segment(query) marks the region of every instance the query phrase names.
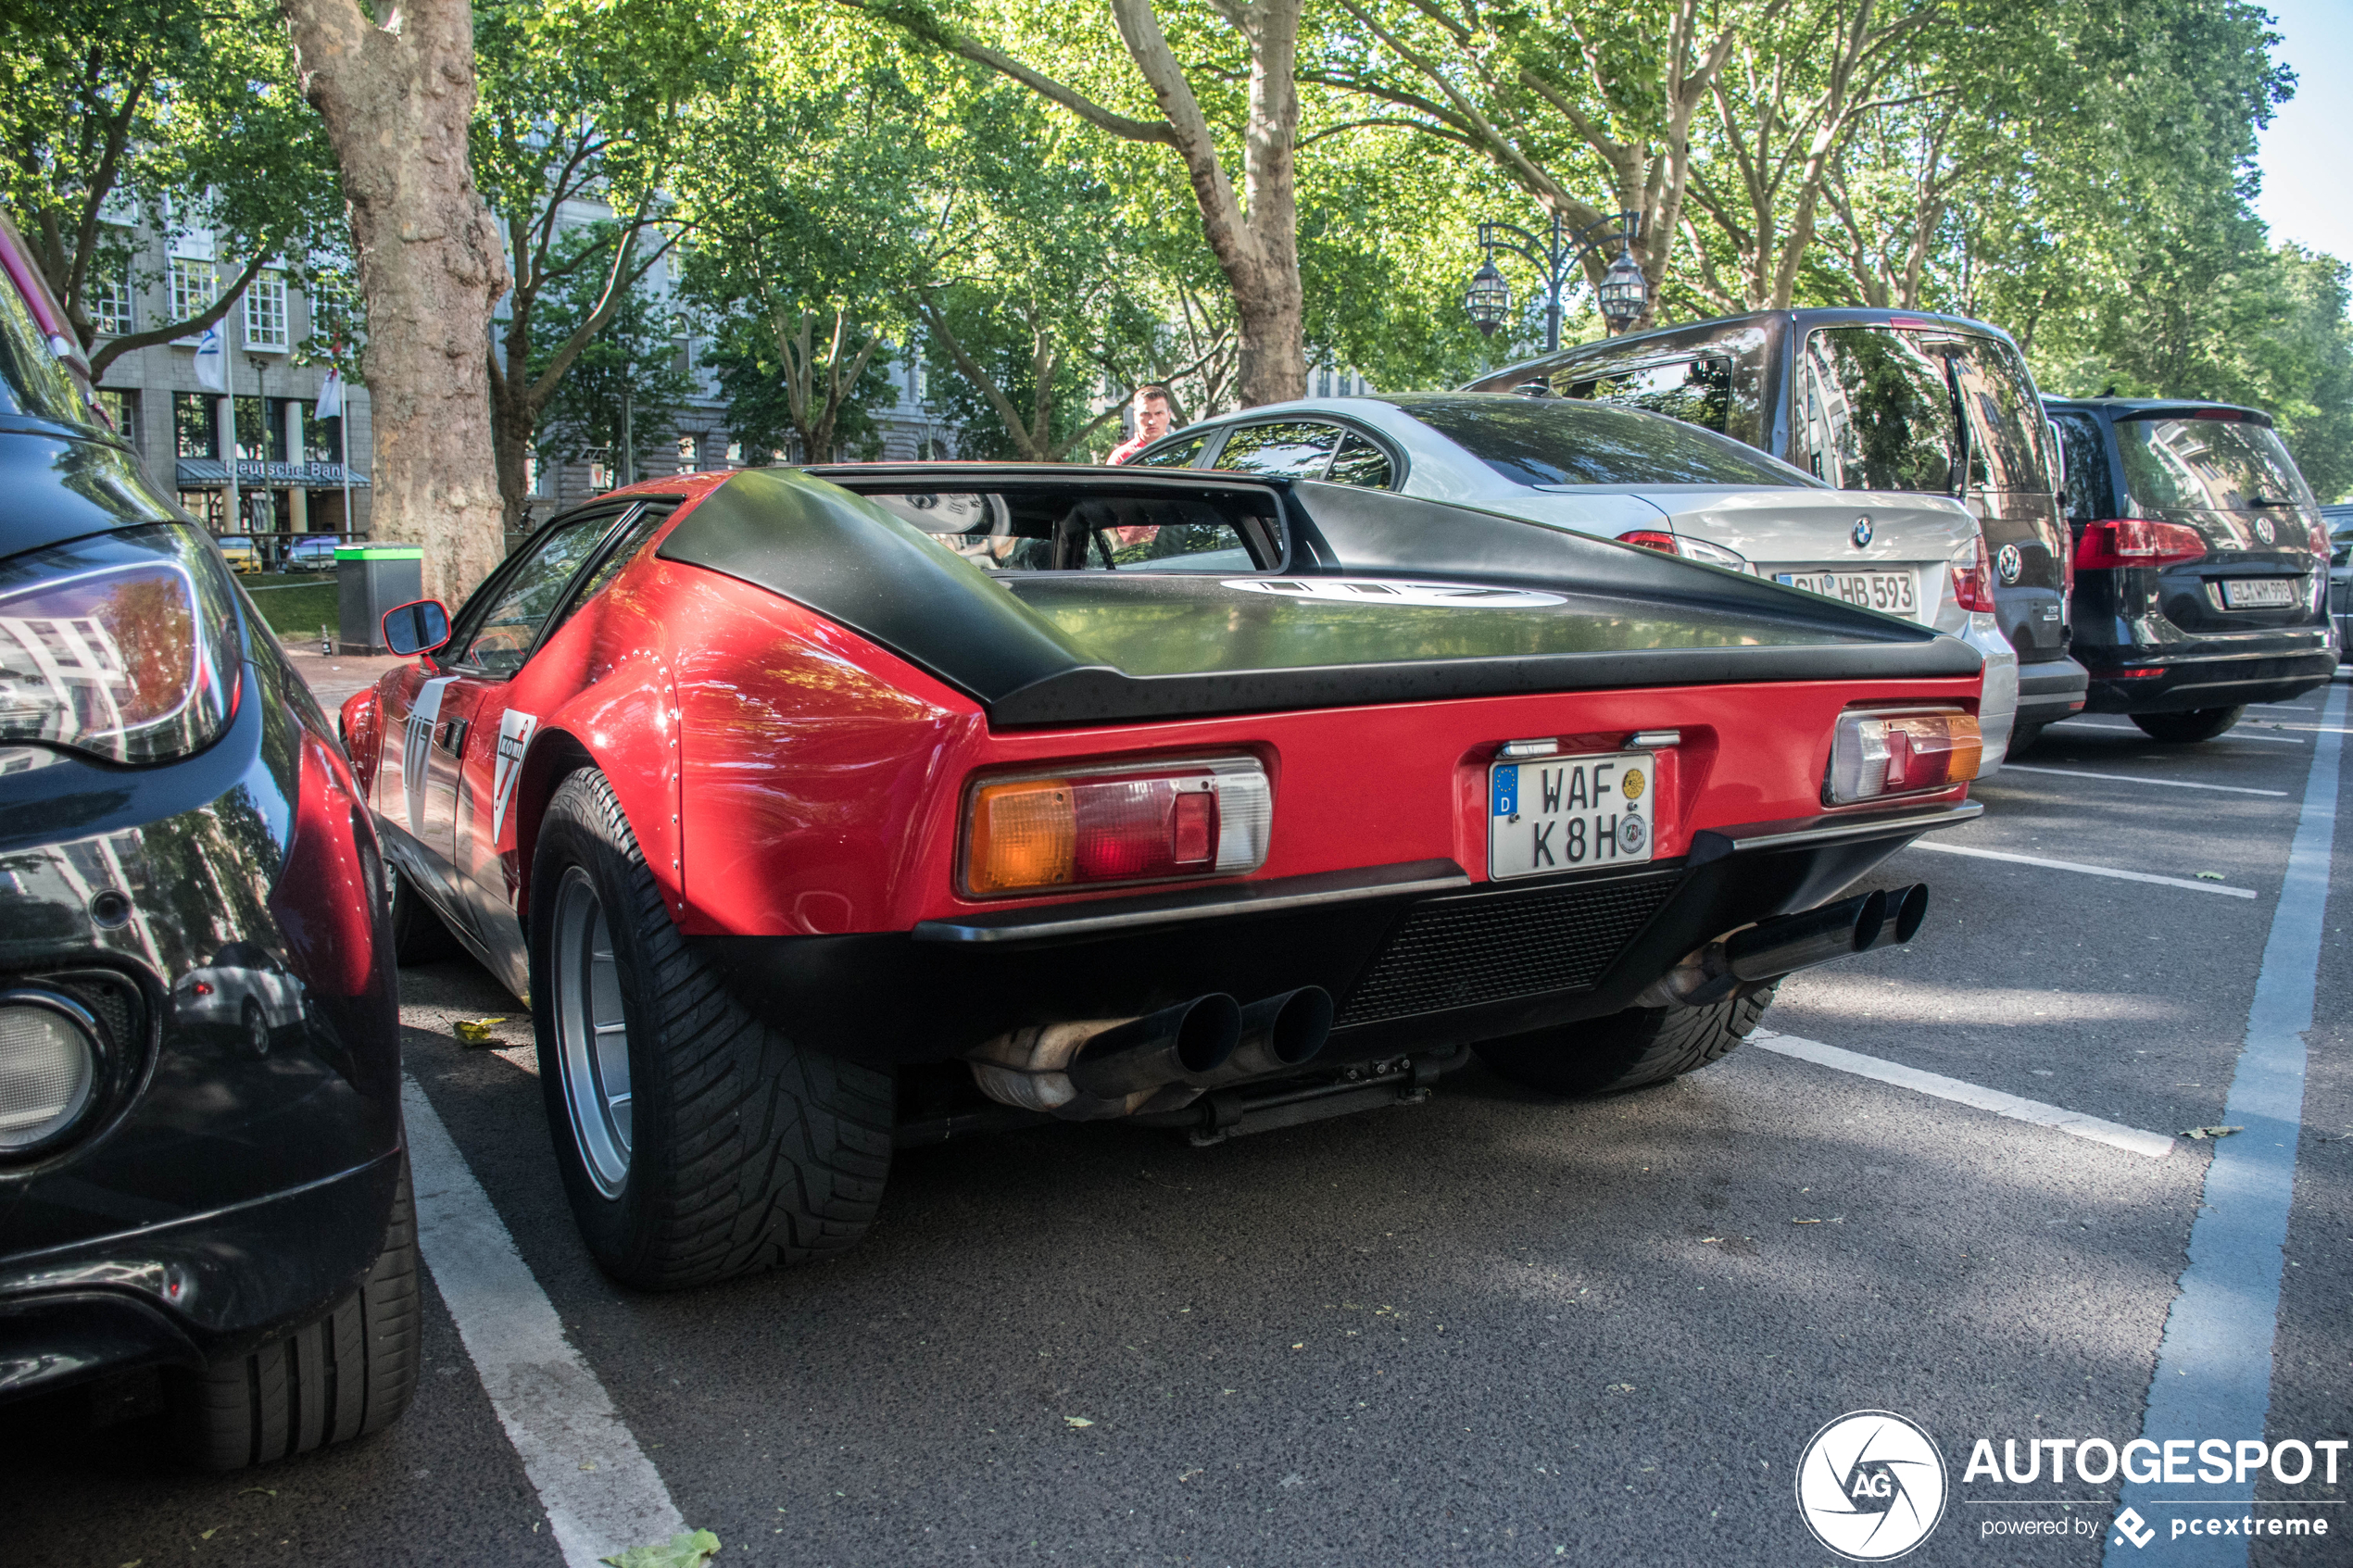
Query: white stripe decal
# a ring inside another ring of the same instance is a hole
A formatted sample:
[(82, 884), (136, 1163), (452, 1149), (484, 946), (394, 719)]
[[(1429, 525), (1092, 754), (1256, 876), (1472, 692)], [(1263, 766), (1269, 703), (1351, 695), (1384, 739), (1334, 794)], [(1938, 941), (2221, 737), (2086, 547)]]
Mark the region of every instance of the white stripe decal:
[(2045, 1127), (2152, 1159), (2164, 1159), (2174, 1146), (2172, 1138), (1818, 1042), (1760, 1029), (1751, 1035), (1748, 1043), (1770, 1051)]
[[(2188, 1263), (2166, 1322), (2142, 1431), (2151, 1440), (2266, 1437), (2285, 1239), (2292, 1208), (2305, 1090), (2308, 1032), (2313, 1027), (2331, 875), (2342, 743), (2333, 737), (2315, 749), (2281, 896), (2265, 948), (2246, 1031), (2221, 1121), (2244, 1131), (2217, 1141), (2187, 1240)], [(2249, 1540), (2199, 1535), (2172, 1541), (2165, 1561), (2205, 1568), (2246, 1568)], [(2242, 1510), (2253, 1494), (2248, 1480), (2233, 1480), (2193, 1506), (2202, 1514)], [(2127, 1482), (2120, 1499), (2161, 1523), (2174, 1512), (2158, 1495), (2165, 1486)], [(2325, 713), (2334, 725), (2344, 721), (2347, 686), (2333, 683)], [(2112, 1543), (2105, 1562), (2115, 1568), (2132, 1556)]]
[(2017, 853), (1957, 846), (1923, 840), (1914, 843), (1910, 848), (2017, 863), (2043, 868), (2169, 886), (2251, 899), (2257, 896), (2252, 890), (2222, 884), (2024, 855)]
[(404, 1077), (403, 1100), (421, 1247), (432, 1277), (452, 1316), (491, 1402), (535, 1488), (569, 1568), (596, 1568), (599, 1559), (638, 1546), (667, 1541), (686, 1527), (663, 1483), (578, 1351), (566, 1339), (558, 1315), (414, 1078)]
[(2007, 763), (2004, 771), (2010, 771), (2130, 783), (2143, 784), (2284, 798), (2287, 791), (2237, 786), (2229, 786), (2187, 781), (2159, 779), (2077, 770), (2039, 767)]

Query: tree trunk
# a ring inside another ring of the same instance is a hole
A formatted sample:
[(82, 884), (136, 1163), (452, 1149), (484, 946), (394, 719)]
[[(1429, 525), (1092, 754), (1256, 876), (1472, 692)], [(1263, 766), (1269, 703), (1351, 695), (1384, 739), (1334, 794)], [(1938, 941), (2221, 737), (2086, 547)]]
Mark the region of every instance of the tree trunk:
[(373, 413), (373, 536), (423, 546), (424, 591), (446, 599), (459, 599), (497, 564), (502, 553), (500, 500), (494, 465), (485, 352), (492, 308), (509, 284), (499, 235), (473, 183), (467, 138), (476, 95), (471, 9), (464, 0), (393, 0), (379, 27), (350, 0), (282, 0), (303, 93), (321, 115), (340, 165), (370, 329), (362, 361)]

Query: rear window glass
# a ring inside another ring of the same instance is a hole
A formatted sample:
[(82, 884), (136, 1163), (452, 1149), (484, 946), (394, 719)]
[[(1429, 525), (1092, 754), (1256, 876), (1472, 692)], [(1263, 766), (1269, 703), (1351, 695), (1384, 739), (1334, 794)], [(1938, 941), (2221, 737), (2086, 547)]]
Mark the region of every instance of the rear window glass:
[(2196, 418), (2118, 420), (2115, 429), (2127, 492), (2145, 509), (2211, 508), (2234, 510), (2251, 508), (2259, 498), (2310, 506), (2314, 502), (2295, 464), (2271, 430), (2253, 422)]
[(1568, 396), (1617, 406), (1642, 408), (1723, 433), (1730, 403), (1732, 362), (1725, 358), (1699, 358), (1639, 368), (1574, 383), (1567, 388)]
[(1801, 386), (1803, 431), (1797, 445), (1804, 468), (1835, 488), (1951, 494), (1960, 443), (1951, 391), (1943, 362), (1892, 329), (1859, 326), (1818, 330), (1808, 338)]
[(997, 493), (924, 493), (874, 494), (866, 498), (925, 532), (941, 546), (989, 572), (1103, 571), (1248, 572), (1261, 569), (1242, 532), (1222, 508), (1208, 502), (1172, 497), (1087, 496), (1007, 496)]
[(1345, 436), (1326, 476), (1330, 483), (1367, 488), (1387, 489), (1392, 483), (1392, 469), (1388, 456), (1365, 438), (1352, 432)]
[(2117, 509), (2110, 505), (2108, 467), (2099, 420), (2086, 414), (2057, 414), (2054, 420), (2066, 451), (2066, 511), (2070, 521), (2086, 522), (2114, 516)]
[(1732, 485), (1766, 488), (1801, 487), (1807, 483), (1804, 474), (1752, 448), (1697, 427), (1640, 411), (1573, 400), (1533, 399), (1506, 395), (1470, 395), (1462, 396), (1395, 399), (1396, 406), (1464, 448), (1496, 472), (1522, 485)]
[(2048, 493), (2051, 487), (2039, 401), (2025, 369), (2007, 347), (1994, 340), (1971, 339), (1951, 355), (1954, 381), (1969, 420), (1969, 481), (1971, 487), (2003, 491)]

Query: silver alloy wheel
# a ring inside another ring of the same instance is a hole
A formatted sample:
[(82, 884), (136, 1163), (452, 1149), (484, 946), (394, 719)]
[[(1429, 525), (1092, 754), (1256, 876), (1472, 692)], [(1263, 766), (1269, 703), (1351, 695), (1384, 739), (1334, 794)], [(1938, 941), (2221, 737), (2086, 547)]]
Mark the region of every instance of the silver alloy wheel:
[(632, 1132), (632, 1098), (627, 1032), (609, 923), (593, 883), (584, 867), (568, 866), (557, 890), (552, 947), (554, 1027), (565, 1100), (585, 1169), (601, 1195), (617, 1198), (629, 1173)]

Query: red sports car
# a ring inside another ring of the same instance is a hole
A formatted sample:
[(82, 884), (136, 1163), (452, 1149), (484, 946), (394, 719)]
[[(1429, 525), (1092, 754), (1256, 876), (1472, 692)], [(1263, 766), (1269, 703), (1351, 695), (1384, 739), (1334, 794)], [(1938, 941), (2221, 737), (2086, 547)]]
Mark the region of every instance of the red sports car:
[(1926, 890), (1848, 891), (1917, 834), (1973, 817), (1980, 659), (1957, 639), (1729, 571), (1424, 499), (1215, 473), (929, 464), (691, 475), (616, 493), (545, 526), (452, 616), (430, 601), (385, 618), (394, 646), (427, 655), (345, 706), (344, 732), (398, 872), (395, 934), (410, 958), (452, 933), (533, 1008), (551, 1131), (576, 1215), (597, 1258), (623, 1281), (678, 1286), (849, 1246), (874, 1216), (895, 1147), (1063, 1117), (1184, 1127), (1199, 1142), (1422, 1095), (1473, 1052), (1511, 1079), (1563, 1093), (1629, 1089), (1715, 1060), (1752, 1030), (1781, 974), (1913, 934)]

